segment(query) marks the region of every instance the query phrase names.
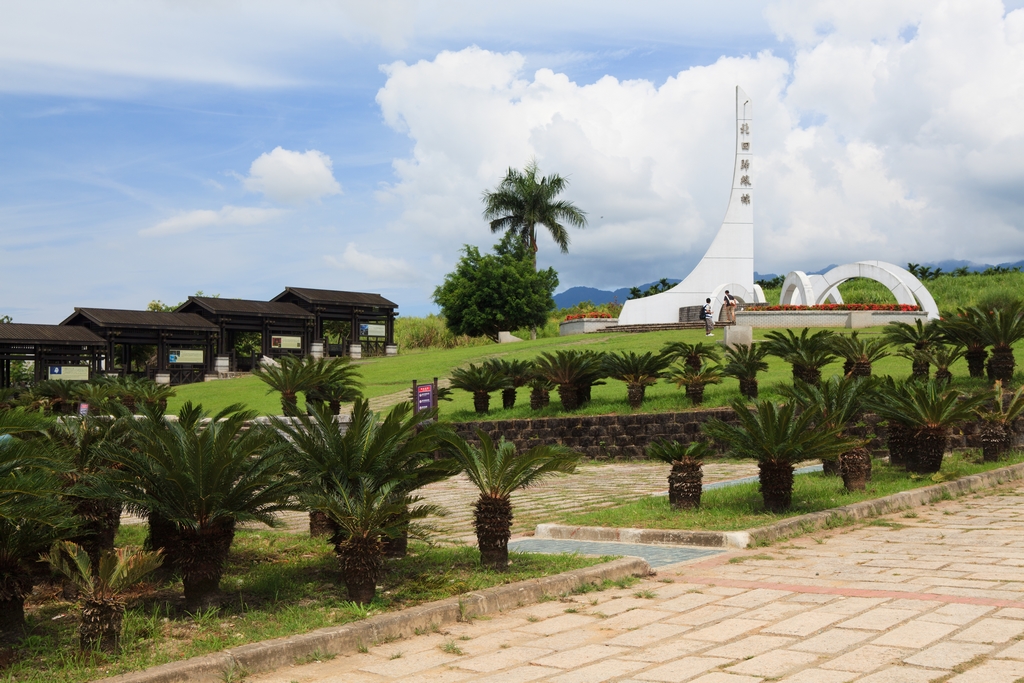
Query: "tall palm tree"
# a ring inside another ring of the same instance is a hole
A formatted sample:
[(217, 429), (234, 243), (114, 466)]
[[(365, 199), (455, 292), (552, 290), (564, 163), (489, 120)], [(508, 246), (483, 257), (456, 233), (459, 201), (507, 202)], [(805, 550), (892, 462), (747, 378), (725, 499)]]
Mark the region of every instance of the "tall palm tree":
[(804, 328), (799, 336), (788, 329), (784, 331), (772, 330), (765, 334), (768, 353), (776, 356), (791, 364), (794, 381), (800, 380), (810, 384), (817, 384), (821, 381), (821, 368), (837, 359), (831, 349), (831, 340), (835, 333), (824, 329), (811, 335), (808, 328)]
[(133, 423), (134, 447), (117, 450), (119, 466), (117, 485), (123, 492), (129, 509), (154, 515), (165, 525), (167, 534), (160, 543), (182, 574), (187, 610), (194, 611), (211, 605), (214, 599), (238, 523), (256, 522), (277, 526), (276, 513), (297, 507), (294, 498), (298, 484), (291, 469), (286, 442), (271, 427), (252, 422), (257, 413), (243, 410), (237, 405), (226, 408), (207, 421), (201, 407), (186, 403), (179, 412), (177, 422), (152, 415)]
[(732, 453), (757, 460), (759, 469), (759, 482), (765, 509), (774, 513), (783, 512), (791, 508), (795, 463), (806, 460), (835, 457), (849, 447), (848, 442), (840, 438), (837, 431), (814, 425), (818, 417), (815, 410), (805, 410), (797, 414), (796, 405), (791, 403), (777, 407), (772, 401), (760, 401), (753, 412), (741, 399), (731, 403), (739, 424), (735, 425), (716, 420), (706, 423), (703, 429), (710, 437), (726, 444)]
[(736, 344), (725, 349), (725, 364), (722, 369), (722, 375), (738, 379), (740, 392), (744, 397), (757, 400), (759, 390), (757, 374), (768, 370), (769, 366), (764, 359), (768, 352), (767, 347), (763, 344)]
[(631, 408), (636, 409), (640, 408), (644, 400), (646, 388), (654, 384), (663, 376), (669, 361), (661, 355), (649, 351), (643, 354), (631, 352), (609, 353), (604, 358), (605, 371), (609, 377), (625, 382), (627, 386), (627, 400)]
[(916, 473), (932, 473), (940, 471), (950, 429), (956, 424), (973, 417), (975, 409), (982, 405), (990, 396), (983, 394), (967, 396), (953, 389), (945, 389), (934, 380), (907, 383), (903, 391), (885, 390), (872, 401), (874, 411), (883, 417), (903, 424), (909, 436), (907, 469)]
[(510, 383), (507, 377), (494, 365), (485, 363), (478, 366), (472, 363), (466, 368), (456, 368), (451, 371), (450, 384), (452, 388), (464, 390), (472, 393), (476, 413), (483, 414), (488, 413), (490, 401), (490, 393), (497, 390), (506, 388)]
[(510, 537), (513, 518), (511, 496), (514, 491), (525, 488), (552, 474), (573, 472), (580, 456), (564, 446), (537, 446), (524, 453), (516, 453), (515, 445), (502, 439), (496, 444), (485, 431), (477, 430), (480, 448), (473, 447), (460, 437), (450, 433), (446, 438), (447, 452), (456, 459), (470, 480), (481, 493), (474, 506), (474, 522), (482, 564), (486, 567), (502, 570), (508, 567), (508, 541)]
[(84, 652), (96, 648), (109, 653), (118, 653), (119, 648), (127, 591), (141, 582), (162, 564), (163, 559), (160, 552), (145, 551), (129, 547), (105, 550), (96, 562), (92, 561), (88, 552), (77, 544), (67, 541), (52, 545), (49, 553), (42, 558), (54, 569), (76, 585), (84, 597), (79, 633), (79, 647)]
[(527, 384), (533, 377), (533, 364), (530, 360), (514, 359), (489, 359), (484, 363), (494, 367), (507, 380), (507, 384), (502, 390), (502, 407), (507, 410), (514, 408), (517, 396), (517, 389)]
[(849, 335), (838, 334), (831, 339), (830, 345), (833, 352), (844, 359), (844, 375), (851, 375), (855, 377), (871, 377), (873, 363), (888, 356), (888, 339), (884, 337), (868, 338), (861, 338), (858, 332), (854, 331)]
[(704, 459), (712, 455), (713, 451), (706, 442), (696, 441), (684, 446), (677, 441), (656, 441), (649, 445), (646, 452), (648, 458), (661, 461), (671, 465), (668, 481), (669, 505), (674, 509), (691, 509), (699, 507), (702, 494), (702, 464)]
[(564, 224), (583, 229), (586, 225), (586, 214), (570, 202), (554, 199), (568, 186), (568, 180), (556, 174), (540, 177), (536, 160), (531, 160), (522, 171), (511, 168), (495, 190), (482, 193), (485, 205), (484, 218), (489, 220), (492, 232), (511, 231), (517, 234), (531, 249), (534, 254), (534, 265), (536, 265), (537, 239), (536, 229), (539, 224), (546, 228), (563, 253), (568, 253), (569, 235)]
[(0, 641), (19, 635), (24, 626), (24, 599), (31, 591), (34, 580), (32, 565), (52, 542), (72, 535), (76, 529), (76, 522), (69, 504), (62, 499), (63, 485), (57, 474), (62, 465), (48, 452), (48, 443), (41, 437), (50, 422), (35, 414), (18, 411), (0, 411)]

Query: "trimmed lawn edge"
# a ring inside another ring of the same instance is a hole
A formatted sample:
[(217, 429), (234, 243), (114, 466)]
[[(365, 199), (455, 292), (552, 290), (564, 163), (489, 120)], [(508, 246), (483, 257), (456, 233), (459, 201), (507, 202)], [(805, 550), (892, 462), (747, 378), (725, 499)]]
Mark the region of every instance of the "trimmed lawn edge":
[(318, 654), (350, 654), (379, 642), (407, 637), (430, 631), (439, 626), (499, 612), (538, 602), (544, 597), (561, 595), (587, 584), (599, 584), (605, 580), (616, 580), (631, 576), (646, 577), (653, 573), (647, 562), (639, 558), (627, 557), (602, 564), (546, 577), (500, 586), (369, 618), (348, 624), (231, 648), (218, 653), (183, 660), (103, 679), (110, 683), (176, 683), (180, 681), (220, 682), (293, 664), (300, 658)]
[(536, 527), (535, 538), (542, 539), (616, 542), (663, 545), (692, 545), (708, 547), (733, 548), (755, 547), (817, 530), (839, 526), (859, 520), (959, 496), (976, 491), (995, 487), (1006, 482), (1024, 478), (1024, 462), (968, 476), (952, 481), (902, 492), (879, 498), (797, 516), (764, 526), (742, 531), (708, 531), (587, 527), (556, 524), (541, 524)]

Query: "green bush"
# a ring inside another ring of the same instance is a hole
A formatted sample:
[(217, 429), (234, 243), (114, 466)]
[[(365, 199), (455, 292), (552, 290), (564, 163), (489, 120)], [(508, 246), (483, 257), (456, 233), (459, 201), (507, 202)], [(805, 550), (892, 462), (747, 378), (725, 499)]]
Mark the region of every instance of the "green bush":
[(464, 347), (482, 346), (493, 343), (485, 337), (470, 337), (466, 335), (454, 335), (446, 326), (443, 317), (431, 314), (426, 317), (400, 317), (395, 320), (395, 340), (400, 350), (421, 349), (450, 349)]

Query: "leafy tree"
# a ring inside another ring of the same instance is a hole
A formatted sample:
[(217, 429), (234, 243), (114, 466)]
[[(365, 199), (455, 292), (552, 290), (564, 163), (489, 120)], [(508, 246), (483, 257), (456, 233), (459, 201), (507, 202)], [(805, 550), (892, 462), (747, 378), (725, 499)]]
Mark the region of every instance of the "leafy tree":
[(485, 206), (484, 217), (490, 221), (491, 230), (495, 233), (503, 231), (514, 234), (533, 252), (532, 264), (536, 267), (537, 238), (536, 229), (539, 224), (547, 229), (563, 253), (567, 253), (570, 240), (568, 232), (563, 223), (580, 228), (586, 227), (586, 214), (570, 202), (554, 199), (568, 186), (568, 181), (555, 173), (539, 179), (539, 171), (536, 160), (531, 160), (522, 172), (516, 169), (509, 168), (505, 177), (494, 191), (485, 191), (483, 195)]
[(105, 652), (116, 653), (120, 650), (121, 630), (128, 591), (143, 580), (162, 564), (163, 558), (159, 552), (145, 551), (135, 548), (106, 549), (96, 562), (91, 560), (88, 552), (77, 544), (66, 541), (53, 544), (48, 555), (42, 556), (52, 568), (73, 582), (83, 594), (84, 601), (79, 629), (79, 643), (81, 651), (89, 651), (96, 647)]
[(486, 567), (502, 570), (508, 567), (508, 541), (510, 537), (513, 518), (510, 496), (514, 491), (531, 486), (546, 476), (557, 473), (572, 473), (580, 456), (563, 446), (538, 446), (517, 455), (515, 445), (502, 439), (496, 444), (485, 431), (477, 430), (480, 448), (474, 447), (453, 433), (446, 435), (448, 453), (457, 460), (472, 483), (478, 488), (480, 495), (474, 506), (474, 522), (482, 564)]
[(443, 284), (435, 289), (433, 299), (440, 307), (449, 330), (456, 335), (486, 336), (497, 342), (499, 331), (520, 329), (545, 324), (548, 314), (555, 306), (552, 295), (558, 284), (557, 274), (552, 268), (536, 271), (527, 246), (515, 233), (509, 233), (495, 248), (495, 254), (481, 254), (477, 247), (466, 245), (455, 271), (447, 275)]
[(4, 315), (0, 316), (0, 324), (12, 323), (13, 322), (13, 318), (11, 316), (7, 315)]

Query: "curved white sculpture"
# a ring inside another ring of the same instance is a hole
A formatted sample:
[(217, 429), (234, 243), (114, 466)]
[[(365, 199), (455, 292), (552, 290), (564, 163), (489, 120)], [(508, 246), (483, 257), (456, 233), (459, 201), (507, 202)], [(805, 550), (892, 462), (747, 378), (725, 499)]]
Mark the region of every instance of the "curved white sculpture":
[(753, 219), (752, 154), (752, 105), (748, 96), (737, 85), (736, 92), (736, 146), (733, 184), (727, 211), (721, 227), (703, 258), (684, 280), (666, 292), (651, 296), (627, 301), (619, 314), (618, 325), (678, 323), (680, 307), (702, 305), (708, 297), (712, 298), (715, 311), (720, 310), (723, 291), (727, 289), (742, 302), (762, 304), (765, 300), (761, 288), (753, 283)]
[(788, 273), (783, 284), (780, 304), (816, 305), (830, 301), (842, 304), (842, 298), (838, 290), (839, 285), (851, 279), (858, 278), (872, 279), (884, 285), (892, 292), (898, 303), (920, 306), (930, 320), (939, 318), (938, 307), (927, 288), (909, 271), (890, 263), (879, 261), (863, 261), (835, 267), (821, 276), (808, 276), (799, 270)]

